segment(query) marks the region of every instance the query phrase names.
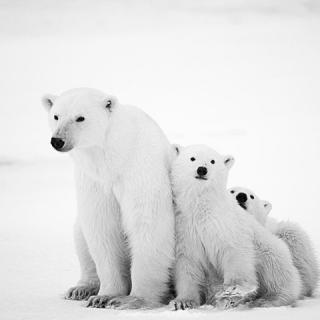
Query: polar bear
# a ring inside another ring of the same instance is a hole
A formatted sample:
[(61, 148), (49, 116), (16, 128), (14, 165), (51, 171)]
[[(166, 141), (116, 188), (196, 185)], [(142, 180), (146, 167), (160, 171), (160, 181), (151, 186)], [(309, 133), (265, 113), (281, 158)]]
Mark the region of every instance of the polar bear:
[(206, 286), (208, 280), (214, 284), (208, 300), (220, 307), (227, 308), (249, 300), (255, 299), (254, 305), (265, 306), (277, 306), (293, 304), (300, 295), (300, 281), (298, 273), (292, 262), (289, 250), (285, 244), (269, 232), (238, 206), (226, 188), (228, 172), (234, 161), (231, 156), (222, 156), (207, 146), (201, 145), (193, 145), (188, 147), (177, 149), (179, 153), (172, 166), (171, 174), (174, 198), (176, 209), (176, 251), (175, 280), (177, 296), (170, 304), (174, 310), (197, 307), (202, 303), (201, 297), (206, 291), (201, 289)]
[(50, 126), (52, 130), (51, 144), (59, 152), (69, 152), (74, 162), (78, 213), (74, 230), (76, 248), (81, 270), (81, 278), (77, 285), (68, 291), (66, 298), (78, 300), (89, 299), (87, 306), (100, 307), (135, 308), (159, 304), (167, 297), (168, 285), (174, 258), (174, 216), (169, 171), (173, 155), (171, 145), (158, 125), (140, 109), (119, 103), (116, 98), (94, 89), (79, 88), (64, 92), (59, 96), (47, 95), (43, 97), (42, 102), (48, 112)]
[(268, 201), (262, 200), (253, 192), (251, 190), (241, 187), (236, 187), (229, 190), (239, 205), (255, 218), (264, 226), (286, 243), (290, 251), (295, 266), (299, 272), (302, 283), (302, 296), (312, 296), (317, 287), (319, 276), (319, 269), (317, 260), (312, 243), (308, 235), (298, 224), (288, 221), (283, 221), (279, 222), (272, 218), (268, 218), (268, 215), (272, 208), (272, 206)]
[(263, 227), (266, 223), (268, 215), (272, 208), (272, 206), (270, 202), (261, 199), (254, 193), (248, 189), (240, 187), (230, 188), (229, 191), (236, 201), (237, 204), (249, 213), (254, 216), (254, 217)]

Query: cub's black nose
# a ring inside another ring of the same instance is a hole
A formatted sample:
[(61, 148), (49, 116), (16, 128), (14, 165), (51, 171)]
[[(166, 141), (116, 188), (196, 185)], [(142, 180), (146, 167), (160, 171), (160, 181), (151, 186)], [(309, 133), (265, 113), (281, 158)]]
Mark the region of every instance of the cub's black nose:
[(197, 172), (198, 175), (201, 176), (205, 176), (207, 173), (207, 168), (205, 167), (198, 167)]
[(246, 194), (241, 192), (238, 194), (237, 193), (236, 200), (240, 203), (245, 203), (247, 200), (248, 199)]
[(61, 150), (65, 143), (62, 139), (53, 137), (51, 139), (51, 144), (55, 149), (59, 151), (60, 150)]

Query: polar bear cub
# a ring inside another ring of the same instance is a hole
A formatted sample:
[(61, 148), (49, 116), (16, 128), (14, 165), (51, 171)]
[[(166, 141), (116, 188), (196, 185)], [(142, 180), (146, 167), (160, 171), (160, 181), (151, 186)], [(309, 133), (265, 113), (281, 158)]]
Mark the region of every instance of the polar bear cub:
[(43, 98), (43, 104), (48, 113), (49, 123), (52, 130), (51, 144), (58, 152), (68, 152), (74, 161), (78, 212), (74, 230), (76, 247), (81, 269), (81, 278), (77, 285), (69, 290), (66, 296), (69, 299), (83, 300), (88, 299), (88, 307), (100, 307), (134, 308), (158, 305), (168, 299), (168, 283), (170, 279), (170, 272), (174, 259), (174, 216), (171, 186), (169, 176), (169, 172), (174, 154), (170, 143), (158, 125), (146, 114), (138, 108), (120, 103), (115, 97), (93, 89), (80, 88), (67, 91), (59, 96), (47, 95)]
[(207, 146), (201, 145), (195, 145), (177, 149), (179, 154), (173, 164), (171, 173), (174, 197), (176, 208), (176, 253), (175, 280), (177, 296), (171, 303), (172, 308), (179, 309), (192, 308), (201, 305), (201, 297), (206, 291), (201, 289), (206, 286), (208, 279), (216, 289), (213, 295), (218, 306), (226, 308), (236, 305), (254, 296), (258, 298), (256, 305), (266, 306), (273, 305), (277, 306), (292, 304), (298, 297), (300, 293), (300, 280), (297, 271), (293, 265), (289, 251), (285, 244), (260, 225), (237, 205), (226, 188), (228, 176), (228, 172), (235, 160), (230, 156), (222, 156)]
[(268, 218), (268, 215), (272, 208), (271, 204), (267, 201), (262, 200), (254, 193), (248, 189), (240, 187), (230, 188), (230, 192), (234, 197), (238, 204), (250, 214), (256, 218), (259, 222), (287, 244), (292, 256), (293, 262), (299, 272), (302, 283), (302, 296), (312, 296), (317, 287), (319, 276), (319, 269), (317, 260), (312, 243), (308, 235), (298, 224), (288, 221), (283, 221), (279, 222), (272, 218)]

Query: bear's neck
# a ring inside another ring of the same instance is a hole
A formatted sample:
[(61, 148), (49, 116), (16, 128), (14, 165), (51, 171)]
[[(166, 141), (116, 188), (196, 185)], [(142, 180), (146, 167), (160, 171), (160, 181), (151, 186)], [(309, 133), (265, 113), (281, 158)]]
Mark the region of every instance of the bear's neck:
[(207, 211), (213, 214), (219, 214), (220, 212), (224, 212), (225, 208), (229, 205), (228, 195), (227, 190), (221, 189), (214, 189), (210, 188), (205, 190), (187, 190), (183, 193), (178, 194), (176, 197), (176, 202), (178, 206), (182, 211), (190, 212), (196, 214), (202, 211)]
[(81, 171), (95, 180), (99, 180), (103, 181), (107, 178), (109, 178), (112, 173), (111, 169), (111, 162), (104, 149), (100, 147), (96, 146), (95, 147), (83, 148), (75, 150), (71, 153), (76, 169)]
[[(77, 148), (71, 151), (71, 155), (77, 168), (93, 178), (103, 182), (107, 179), (112, 182), (123, 172), (126, 167), (130, 157), (134, 157), (136, 151), (135, 148), (135, 142), (137, 140), (137, 130), (135, 121), (130, 116), (126, 115), (124, 117), (122, 108), (118, 107), (113, 113), (110, 122), (109, 127), (102, 142), (94, 146), (86, 148)], [(128, 136), (128, 132), (132, 132), (132, 134)]]

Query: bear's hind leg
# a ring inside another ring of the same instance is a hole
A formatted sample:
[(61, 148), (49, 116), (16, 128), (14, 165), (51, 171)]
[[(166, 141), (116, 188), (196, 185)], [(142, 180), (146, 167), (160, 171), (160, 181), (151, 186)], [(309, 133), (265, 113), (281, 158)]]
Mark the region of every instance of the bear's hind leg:
[(253, 249), (251, 253), (248, 247), (243, 253), (239, 248), (232, 249), (231, 247), (225, 250), (222, 260), (222, 265), (224, 281), (223, 286), (223, 291), (216, 295), (218, 307), (226, 309), (234, 307), (249, 299), (256, 294), (257, 288), (257, 281)]

